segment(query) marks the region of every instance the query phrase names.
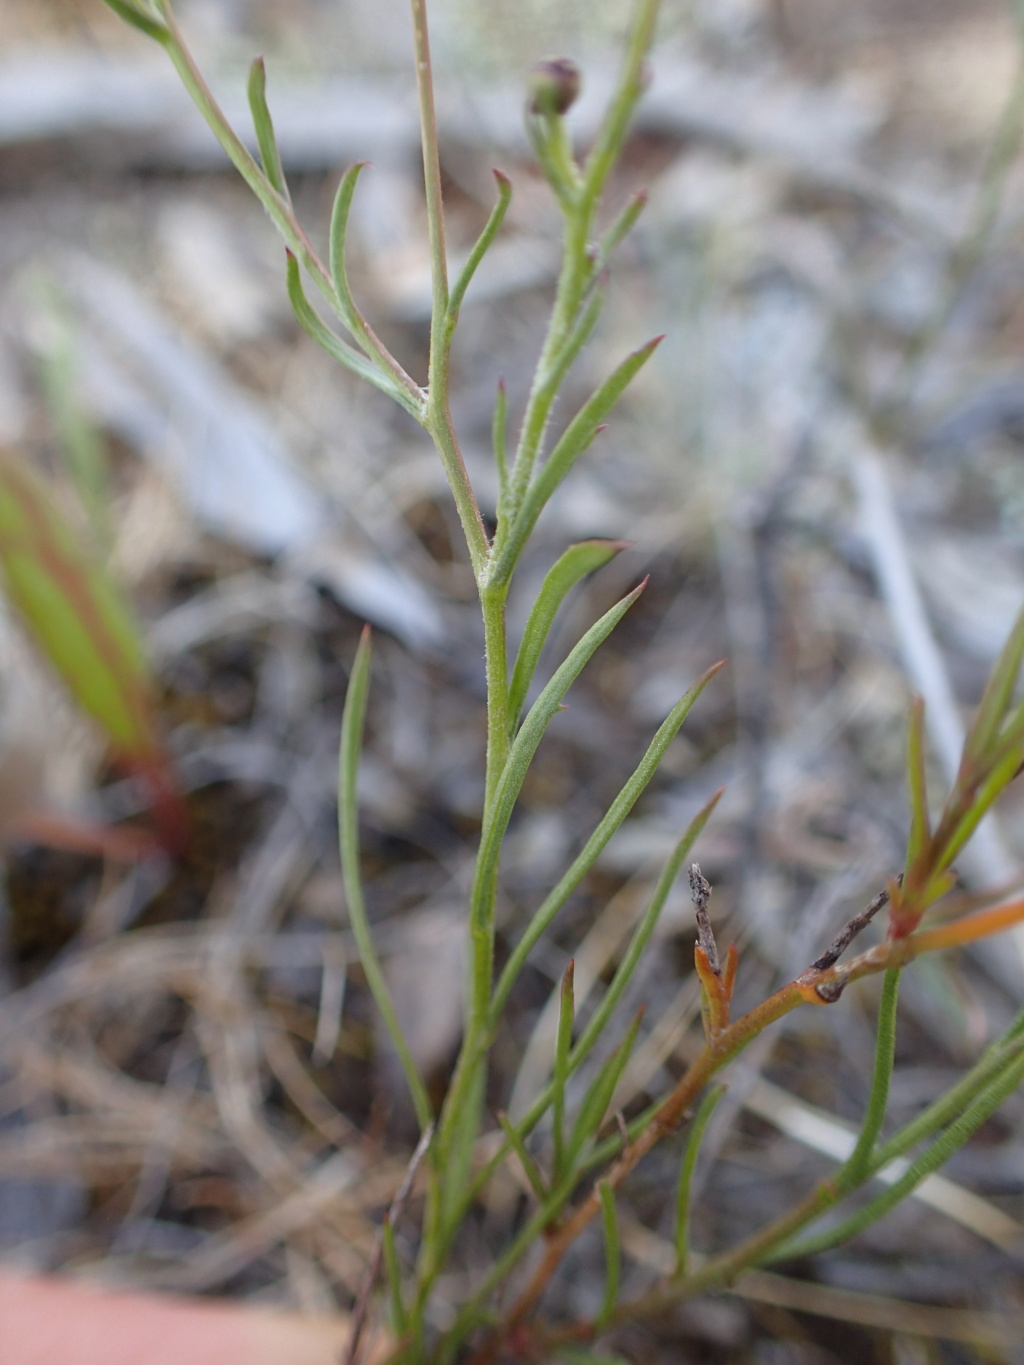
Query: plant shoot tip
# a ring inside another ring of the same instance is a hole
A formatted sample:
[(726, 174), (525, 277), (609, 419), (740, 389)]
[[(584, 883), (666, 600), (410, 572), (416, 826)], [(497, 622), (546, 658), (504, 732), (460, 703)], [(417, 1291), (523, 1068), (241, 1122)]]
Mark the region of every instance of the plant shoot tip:
[(552, 117), (564, 115), (575, 102), (579, 95), (581, 84), (581, 74), (577, 65), (569, 58), (552, 58), (540, 61), (532, 69), (528, 84), (528, 110), (532, 115)]

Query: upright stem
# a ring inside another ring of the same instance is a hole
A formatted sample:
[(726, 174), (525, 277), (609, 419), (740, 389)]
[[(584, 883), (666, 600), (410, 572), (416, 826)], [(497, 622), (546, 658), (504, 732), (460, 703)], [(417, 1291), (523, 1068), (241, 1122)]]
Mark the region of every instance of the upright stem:
[[(449, 399), (449, 360), (452, 333), (440, 164), (425, 0), (411, 0), (416, 58), (432, 280), (432, 309), (426, 426), (435, 442), (453, 493), (479, 590), (485, 638), (487, 699), (487, 753), (483, 829), (484, 837), (509, 748), (508, 677), (505, 607), (507, 585), (486, 586), (490, 547), (453, 425)], [(422, 1343), (423, 1315), (429, 1291), (442, 1266), (453, 1232), (451, 1213), (453, 1201), (468, 1177), (468, 1157), (478, 1132), (484, 1085), (487, 1031), (493, 972), (495, 886), (476, 884), (471, 909), (468, 992), (463, 1043), (438, 1126), (433, 1157), (434, 1177), (428, 1193), (416, 1299), (411, 1316), (414, 1341)]]
[[(435, 323), (446, 314), (448, 303), (448, 281), (440, 166), (426, 7), (425, 0), (411, 0), (415, 42), (417, 87), (418, 91), (431, 264), (433, 301), (433, 319)], [(432, 328), (432, 342), (443, 337), (442, 328)]]
[(426, 7), (426, 0), (411, 0), (414, 36), (432, 279), (432, 307), (426, 424), (440, 456), (456, 504), (477, 582), (481, 581), (490, 550), (479, 509), (467, 472), (452, 421), (449, 402), (449, 366), (450, 330), (447, 325), (449, 294), (440, 166)]

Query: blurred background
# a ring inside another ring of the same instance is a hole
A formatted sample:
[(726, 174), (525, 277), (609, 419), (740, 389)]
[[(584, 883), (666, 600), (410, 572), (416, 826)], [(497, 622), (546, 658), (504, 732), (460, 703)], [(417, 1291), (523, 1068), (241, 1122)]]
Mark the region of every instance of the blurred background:
[[(415, 1136), (397, 1069), (376, 1027), (347, 926), (335, 844), (336, 742), (348, 667), (364, 620), (377, 632), (369, 743), (361, 780), (369, 910), (420, 1065), (440, 1094), (459, 1037), (465, 892), (482, 789), (482, 644), (471, 576), (437, 458), (414, 422), (320, 353), (291, 318), (280, 242), (182, 92), (160, 51), (92, 0), (7, 0), (0, 12), (0, 448), (39, 471), (59, 506), (75, 502), (74, 451), (87, 441), (109, 566), (132, 600), (159, 683), (159, 717), (193, 821), (185, 856), (126, 861), (26, 834), (40, 813), (100, 827), (137, 820), (146, 796), (111, 765), (102, 739), (50, 673), (12, 612), (0, 617), (0, 831), (6, 844), (0, 982), (0, 1262), (87, 1272), (139, 1286), (244, 1297), (317, 1311), (350, 1304)], [(563, 417), (624, 353), (661, 331), (668, 337), (540, 524), (510, 609), (520, 625), (542, 575), (569, 541), (600, 535), (633, 542), (569, 603), (546, 657), (555, 662), (601, 610), (648, 573), (649, 589), (585, 674), (541, 750), (511, 832), (500, 915), (507, 943), (587, 835), (681, 692), (715, 659), (727, 659), (633, 817), (530, 961), (497, 1047), (492, 1105), (517, 1107), (547, 1076), (553, 984), (575, 954), (578, 997), (597, 998), (667, 849), (716, 786), (729, 789), (698, 850), (720, 938), (741, 945), (740, 999), (751, 1004), (810, 961), (900, 865), (907, 822), (902, 753), (910, 694), (927, 698), (934, 795), (941, 800), (964, 720), (1024, 598), (1024, 177), (1024, 57), (1018, 13), (1002, 0), (666, 0), (651, 82), (610, 201), (647, 186), (649, 207), (619, 255), (603, 325), (568, 382)], [(1023, 1360), (1024, 1105), (1014, 1098), (932, 1186), (851, 1245), (621, 1335), (626, 1360), (805, 1365)], [(414, 377), (425, 379), (429, 281), (408, 18), (403, 0), (181, 0), (181, 25), (225, 108), (245, 131), (247, 62), (265, 54), (270, 104), (299, 216), (322, 245), (339, 174), (368, 159), (353, 211), (352, 272), (365, 312)], [(584, 94), (571, 117), (582, 146), (613, 78), (626, 0), (432, 0), (450, 254), (465, 253), (490, 210), (495, 165), (516, 188), (506, 226), (465, 303), (455, 350), (454, 414), (483, 507), (493, 509), (491, 406), (503, 378), (516, 420), (539, 347), (558, 260), (558, 214), (529, 157), (521, 116), (526, 73), (539, 57), (567, 54), (584, 68)], [(830, 1169), (867, 1094), (876, 985), (863, 983), (834, 1008), (791, 1015), (736, 1064), (698, 1175), (695, 1244), (710, 1252), (752, 1231)], [(1014, 1014), (1024, 991), (1024, 937), (983, 953), (918, 964), (906, 977), (892, 1112), (903, 1121), (940, 1092)], [(696, 1045), (691, 909), (680, 887), (621, 1018), (646, 1003), (645, 1031), (616, 1102), (628, 1115), (668, 1086)], [(627, 1288), (639, 1289), (663, 1265), (679, 1140), (654, 1152), (629, 1185)], [(959, 867), (968, 887), (1009, 882), (1024, 856), (1022, 806), (1012, 793)], [(451, 1279), (451, 1296), (515, 1223), (521, 1192), (495, 1181)], [(603, 1287), (598, 1237), (581, 1241), (560, 1286), (566, 1312), (594, 1312)]]

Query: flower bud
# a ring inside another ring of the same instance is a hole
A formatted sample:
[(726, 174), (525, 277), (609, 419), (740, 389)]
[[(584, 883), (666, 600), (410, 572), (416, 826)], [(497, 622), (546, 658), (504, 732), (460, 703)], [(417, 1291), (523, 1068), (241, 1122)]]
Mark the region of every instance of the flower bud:
[(564, 115), (575, 102), (579, 94), (581, 82), (581, 74), (575, 63), (566, 58), (555, 58), (541, 61), (535, 65), (530, 75), (528, 108), (530, 113), (537, 115)]

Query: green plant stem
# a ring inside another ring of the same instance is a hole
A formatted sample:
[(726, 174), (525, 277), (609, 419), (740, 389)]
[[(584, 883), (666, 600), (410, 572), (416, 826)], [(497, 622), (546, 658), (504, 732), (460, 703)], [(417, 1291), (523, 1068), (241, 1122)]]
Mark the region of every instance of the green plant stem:
[(425, 423), (440, 456), (453, 495), (477, 581), (481, 583), (487, 562), (489, 549), (481, 515), (464, 462), (451, 416), (449, 394), (449, 362), (451, 330), (448, 324), (449, 292), (441, 175), (426, 5), (426, 0), (411, 0), (422, 144), (426, 205), (431, 264), (432, 302), (426, 419)]
[(871, 1163), (872, 1170), (878, 1170), (905, 1153), (936, 1131), (950, 1123), (969, 1106), (978, 1094), (1001, 1074), (1004, 1067), (1024, 1052), (1024, 1012), (1022, 1012), (1003, 1038), (991, 1046), (965, 1076), (894, 1135), (876, 1151)]
[[(685, 1111), (716, 1073), (766, 1027), (803, 1003), (805, 997), (796, 982), (791, 982), (713, 1039), (691, 1065), (673, 1090), (660, 1105), (647, 1126), (622, 1152), (605, 1177), (613, 1190), (617, 1189), (642, 1158), (669, 1132), (673, 1130)], [(489, 1365), (495, 1359), (499, 1343), (522, 1325), (538, 1301), (569, 1246), (601, 1212), (601, 1196), (595, 1189), (550, 1239), (537, 1269), (493, 1337), (473, 1359), (471, 1365)]]
[(978, 1129), (1018, 1088), (1024, 1080), (1024, 1059), (1019, 1058), (1002, 1072), (934, 1141), (908, 1168), (902, 1176), (863, 1207), (834, 1226), (797, 1244), (784, 1243), (770, 1259), (775, 1260), (814, 1254), (846, 1241), (877, 1221), (911, 1193), (929, 1175), (941, 1168)]
[(641, 762), (617, 796), (577, 857), (534, 914), (515, 947), (499, 977), (491, 1009), (492, 1028), (496, 1027), (510, 993), (530, 953), (622, 824), (657, 770), (663, 756), (708, 682), (723, 666), (717, 663), (694, 683), (659, 728)]
[[(564, 215), (562, 260), (551, 318), (532, 382), (511, 473), (507, 521), (499, 527), (493, 557), (506, 577), (512, 570), (505, 541), (532, 479), (561, 375), (573, 357), (572, 336), (596, 271), (590, 247), (596, 211), (604, 186), (624, 142), (630, 116), (643, 88), (644, 61), (652, 41), (661, 0), (638, 0), (617, 88), (581, 173), (576, 169), (567, 145), (560, 145), (568, 164), (562, 165), (558, 158), (546, 167)], [(626, 228), (635, 220), (635, 212), (624, 219)], [(512, 555), (513, 563), (521, 547), (521, 540)], [(561, 119), (556, 119), (558, 130), (563, 131)]]
[[(841, 1169), (817, 1186), (789, 1212), (729, 1252), (708, 1261), (696, 1271), (670, 1281), (638, 1299), (621, 1306), (611, 1322), (631, 1320), (654, 1314), (673, 1304), (729, 1283), (742, 1271), (760, 1264), (814, 1254), (848, 1239), (883, 1216), (948, 1159), (1024, 1080), (1024, 1013), (1001, 1040), (992, 1046), (966, 1077), (875, 1152), (870, 1159), (854, 1167), (854, 1153)], [(817, 1236), (794, 1242), (795, 1236), (941, 1125), (945, 1130), (896, 1181), (862, 1209)]]

